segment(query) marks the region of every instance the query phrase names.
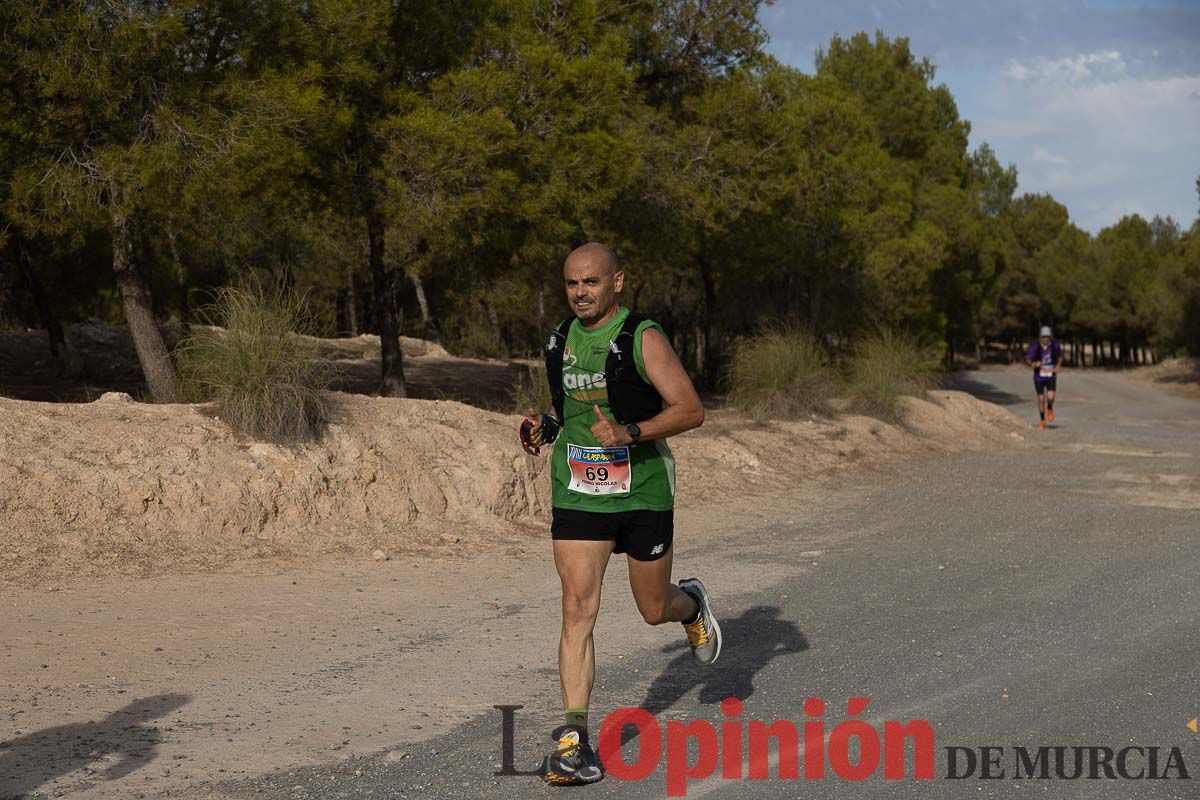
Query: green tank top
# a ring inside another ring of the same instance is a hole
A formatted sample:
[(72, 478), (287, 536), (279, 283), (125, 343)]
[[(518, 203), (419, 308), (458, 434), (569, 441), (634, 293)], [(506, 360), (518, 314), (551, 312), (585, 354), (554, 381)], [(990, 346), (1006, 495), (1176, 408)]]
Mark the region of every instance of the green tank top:
[[(552, 458), (552, 503), (553, 507), (598, 512), (614, 512), (636, 510), (671, 510), (675, 491), (675, 461), (666, 441), (658, 439), (615, 448), (601, 448), (590, 431), (597, 420), (593, 406), (598, 405), (608, 419), (613, 419), (604, 372), (609, 349), (629, 312), (623, 306), (609, 323), (595, 330), (585, 330), (576, 319), (568, 331), (564, 353), (562, 377), (564, 393), (563, 428), (555, 443)], [(646, 379), (642, 350), (642, 334), (651, 326), (665, 336), (659, 324), (646, 320), (635, 331), (634, 357), (639, 374)]]

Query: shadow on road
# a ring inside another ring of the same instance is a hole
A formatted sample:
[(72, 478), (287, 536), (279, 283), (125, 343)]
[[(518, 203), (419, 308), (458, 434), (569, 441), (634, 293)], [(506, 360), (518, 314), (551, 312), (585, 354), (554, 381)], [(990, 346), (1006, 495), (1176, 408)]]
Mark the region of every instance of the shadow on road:
[(1200, 361), (1196, 361), (1191, 367), (1182, 369), (1179, 373), (1160, 375), (1154, 379), (1154, 383), (1185, 384), (1200, 384)]
[(1013, 405), (1023, 401), (1020, 396), (1002, 390), (991, 384), (969, 377), (969, 373), (960, 372), (951, 374), (946, 377), (946, 388), (966, 392), (979, 399), (1001, 405)]
[(191, 700), (190, 696), (182, 694), (161, 694), (140, 699), (98, 721), (52, 727), (0, 743), (0, 798), (20, 797), (57, 778), (111, 755), (117, 755), (120, 759), (96, 775), (98, 779), (106, 781), (116, 780), (145, 766), (154, 760), (161, 737), (159, 729), (141, 724), (173, 712)]
[[(656, 716), (672, 707), (695, 687), (700, 686), (699, 702), (704, 705), (715, 705), (732, 696), (744, 701), (754, 693), (753, 677), (776, 657), (808, 650), (807, 639), (794, 622), (780, 618), (780, 608), (772, 606), (756, 606), (746, 610), (740, 617), (721, 621), (723, 640), (721, 655), (714, 666), (702, 666), (695, 661), (686, 643), (676, 643), (664, 648), (664, 652), (683, 650), (670, 661), (648, 689), (645, 697), (638, 705)], [(627, 726), (622, 733), (622, 746), (637, 737), (637, 728)]]

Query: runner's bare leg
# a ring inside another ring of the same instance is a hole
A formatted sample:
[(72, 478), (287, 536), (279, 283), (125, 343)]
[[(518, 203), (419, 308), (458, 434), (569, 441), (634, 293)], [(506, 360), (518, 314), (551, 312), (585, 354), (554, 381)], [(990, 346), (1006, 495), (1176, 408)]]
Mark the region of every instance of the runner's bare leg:
[(641, 561), (628, 557), (628, 565), (630, 584), (636, 604), (647, 624), (657, 625), (669, 622), (681, 622), (696, 615), (696, 601), (671, 581), (673, 545), (662, 557), (654, 561)]
[(603, 577), (614, 546), (613, 540), (590, 541), (586, 540), (553, 540), (554, 561), (562, 584), (562, 627), (559, 649), (559, 667), (564, 709), (587, 708), (595, 678), (595, 662), (593, 632), (599, 609)]

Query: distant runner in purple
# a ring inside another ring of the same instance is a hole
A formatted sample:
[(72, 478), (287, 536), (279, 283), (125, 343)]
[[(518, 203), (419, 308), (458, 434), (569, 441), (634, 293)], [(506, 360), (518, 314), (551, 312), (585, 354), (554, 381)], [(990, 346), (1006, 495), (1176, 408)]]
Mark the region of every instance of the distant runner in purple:
[(1051, 327), (1043, 326), (1040, 330), (1039, 339), (1030, 345), (1025, 360), (1027, 365), (1033, 367), (1034, 385), (1037, 394), (1040, 417), (1039, 429), (1045, 429), (1048, 423), (1054, 420), (1054, 404), (1058, 371), (1060, 370), (1063, 358), (1061, 345), (1053, 337)]

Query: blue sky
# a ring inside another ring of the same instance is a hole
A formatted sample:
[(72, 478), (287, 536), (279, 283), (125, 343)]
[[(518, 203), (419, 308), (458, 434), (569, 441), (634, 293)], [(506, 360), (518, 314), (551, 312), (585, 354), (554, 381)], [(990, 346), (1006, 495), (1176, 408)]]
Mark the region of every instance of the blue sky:
[(1130, 213), (1170, 215), (1187, 228), (1200, 211), (1195, 182), (1200, 173), (1200, 0), (911, 0), (841, 0), (837, 2), (778, 0), (760, 14), (771, 39), (768, 49), (781, 60), (811, 73), (815, 52), (834, 35), (881, 29), (888, 37), (907, 36), (916, 55), (929, 57), (938, 69), (935, 82), (949, 85), (963, 117), (972, 122), (971, 147), (988, 141), (1004, 164), (1017, 164), (1021, 192), (1049, 192), (1068, 207), (1074, 222), (1092, 233)]

